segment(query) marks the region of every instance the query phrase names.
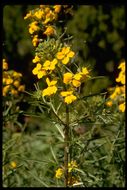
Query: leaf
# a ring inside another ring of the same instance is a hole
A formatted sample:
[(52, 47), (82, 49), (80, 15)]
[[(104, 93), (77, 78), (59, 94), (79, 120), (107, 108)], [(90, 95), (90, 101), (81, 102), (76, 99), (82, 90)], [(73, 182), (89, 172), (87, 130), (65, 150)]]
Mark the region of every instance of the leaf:
[(32, 177), (42, 184), (43, 185), (45, 186), (43, 187), (48, 187), (48, 185), (43, 181), (34, 175), (29, 171), (28, 171)]
[(52, 146), (50, 144), (50, 149), (53, 157), (57, 164), (58, 164), (58, 162), (54, 152)]

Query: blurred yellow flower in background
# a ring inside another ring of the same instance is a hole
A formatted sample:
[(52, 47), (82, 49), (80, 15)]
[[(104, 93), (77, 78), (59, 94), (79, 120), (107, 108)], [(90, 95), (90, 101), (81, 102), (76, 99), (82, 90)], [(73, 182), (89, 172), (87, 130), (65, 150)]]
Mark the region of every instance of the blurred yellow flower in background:
[(11, 161), (10, 164), (11, 168), (15, 169), (17, 167), (17, 163), (15, 161)]

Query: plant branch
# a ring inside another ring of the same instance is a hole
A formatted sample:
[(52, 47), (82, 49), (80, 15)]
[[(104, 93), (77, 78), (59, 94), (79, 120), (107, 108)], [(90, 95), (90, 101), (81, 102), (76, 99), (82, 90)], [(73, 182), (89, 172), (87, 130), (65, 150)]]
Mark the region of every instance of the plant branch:
[(66, 121), (65, 132), (64, 130), (65, 134), (65, 140), (64, 155), (64, 161), (65, 175), (65, 187), (69, 186), (68, 185), (68, 167), (69, 153), (69, 108), (67, 104), (66, 106)]

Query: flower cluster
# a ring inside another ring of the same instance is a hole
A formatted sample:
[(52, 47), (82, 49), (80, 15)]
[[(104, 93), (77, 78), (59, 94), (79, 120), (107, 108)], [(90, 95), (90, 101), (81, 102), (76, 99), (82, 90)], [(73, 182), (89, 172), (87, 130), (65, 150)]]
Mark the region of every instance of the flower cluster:
[(117, 78), (116, 77), (116, 82), (120, 83), (121, 86), (119, 86), (117, 85), (112, 93), (109, 98), (111, 99), (106, 103), (107, 105), (108, 106), (112, 106), (114, 102), (115, 103), (117, 100), (119, 103), (119, 110), (122, 112), (126, 111), (125, 110), (125, 61), (122, 61), (118, 67), (118, 69), (122, 69), (121, 70)]
[[(38, 46), (36, 48), (36, 53), (34, 58), (32, 61), (35, 65), (35, 66), (32, 71), (33, 75), (36, 75), (39, 80), (44, 80), (47, 86), (47, 88), (43, 89), (42, 92), (42, 96), (45, 97), (52, 96), (58, 92), (58, 93), (64, 101), (66, 104), (70, 104), (76, 100), (77, 100), (77, 96), (76, 94), (77, 89), (76, 88), (80, 87), (81, 83), (86, 81), (86, 80), (89, 76), (89, 72), (86, 67), (81, 68), (81, 71), (76, 73), (68, 72), (68, 66), (70, 67), (74, 60), (75, 54), (75, 52), (71, 50), (71, 47), (66, 44), (59, 43), (59, 40), (55, 41), (52, 38), (54, 33), (55, 35), (53, 22), (57, 20), (59, 14), (62, 8), (62, 5), (56, 5), (52, 6), (46, 5), (40, 5), (40, 8), (38, 8), (29, 12), (24, 18), (24, 19), (31, 18), (33, 22), (29, 24), (29, 33), (33, 35), (33, 37), (32, 42), (34, 46)], [(48, 38), (44, 40), (43, 41), (43, 36), (41, 36), (42, 39), (38, 40), (38, 36), (37, 32), (39, 31), (43, 31), (43, 35), (45, 34)], [(48, 37), (49, 35), (50, 37), (49, 39)]]
[[(61, 72), (60, 70), (65, 66), (63, 65), (69, 65), (69, 64), (71, 60), (75, 55), (75, 52), (71, 50), (69, 46), (65, 46), (61, 48), (61, 50), (57, 52), (52, 60), (46, 60), (43, 62), (41, 61), (41, 57), (38, 57), (40, 56), (36, 54), (34, 60), (33, 58), (33, 63), (37, 64), (36, 65), (34, 69), (32, 71), (33, 75), (36, 75), (38, 79), (40, 79), (44, 77), (46, 77), (46, 83), (47, 83), (47, 77), (49, 77), (53, 79), (54, 82), (54, 77), (57, 78), (56, 73)], [(83, 67), (81, 71), (82, 72), (76, 72), (78, 73), (74, 74), (71, 72), (65, 72), (66, 70), (66, 68), (63, 69), (63, 74), (62, 72), (63, 77), (62, 82), (63, 83), (62, 86), (67, 85), (67, 90), (60, 91), (60, 95), (64, 98), (64, 102), (68, 104), (70, 104), (76, 100), (77, 98), (75, 94), (74, 96), (74, 92), (77, 90), (74, 88), (78, 88), (81, 84), (83, 82), (89, 77), (89, 72), (86, 67)], [(48, 86), (48, 88), (43, 90), (42, 92), (42, 96), (50, 96), (56, 93), (58, 89), (56, 91), (57, 85), (56, 87), (56, 84), (54, 88), (50, 86), (48, 84)], [(50, 93), (51, 88), (53, 91)], [(58, 79), (59, 81), (57, 82), (60, 82), (60, 78)], [(54, 90), (52, 89), (56, 89)]]
[[(76, 162), (77, 161), (72, 161), (68, 163), (68, 171), (69, 175), (68, 180), (68, 185), (72, 185), (78, 183), (79, 181), (76, 171), (76, 168), (78, 168), (78, 166)], [(60, 179), (64, 176), (64, 168), (61, 167), (57, 169), (55, 174), (55, 178)]]
[(25, 86), (20, 84), (21, 82), (21, 80), (22, 74), (17, 72), (13, 70), (8, 70), (8, 64), (4, 58), (3, 61), (3, 96), (7, 96), (9, 94), (16, 96), (18, 95), (18, 92), (23, 92), (25, 88)]
[(43, 35), (50, 36), (54, 35), (56, 32), (54, 27), (52, 23), (53, 23), (53, 21), (57, 20), (58, 16), (59, 12), (60, 13), (62, 5), (53, 5), (55, 6), (47, 5), (40, 5), (40, 8), (35, 9), (31, 11), (29, 11), (24, 18), (25, 19), (26, 19), (30, 18), (32, 21), (29, 25), (29, 32), (32, 36), (33, 39), (32, 40), (33, 46), (37, 46), (39, 41), (38, 32), (39, 32)]

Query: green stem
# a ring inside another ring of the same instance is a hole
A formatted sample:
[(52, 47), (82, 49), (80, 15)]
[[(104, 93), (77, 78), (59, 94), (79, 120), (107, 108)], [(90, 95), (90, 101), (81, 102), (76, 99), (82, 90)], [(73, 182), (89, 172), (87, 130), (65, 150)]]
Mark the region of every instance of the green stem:
[(67, 104), (66, 106), (66, 121), (65, 132), (64, 130), (65, 134), (65, 140), (64, 155), (64, 161), (65, 175), (65, 187), (69, 186), (68, 185), (68, 168), (69, 154), (69, 108)]

